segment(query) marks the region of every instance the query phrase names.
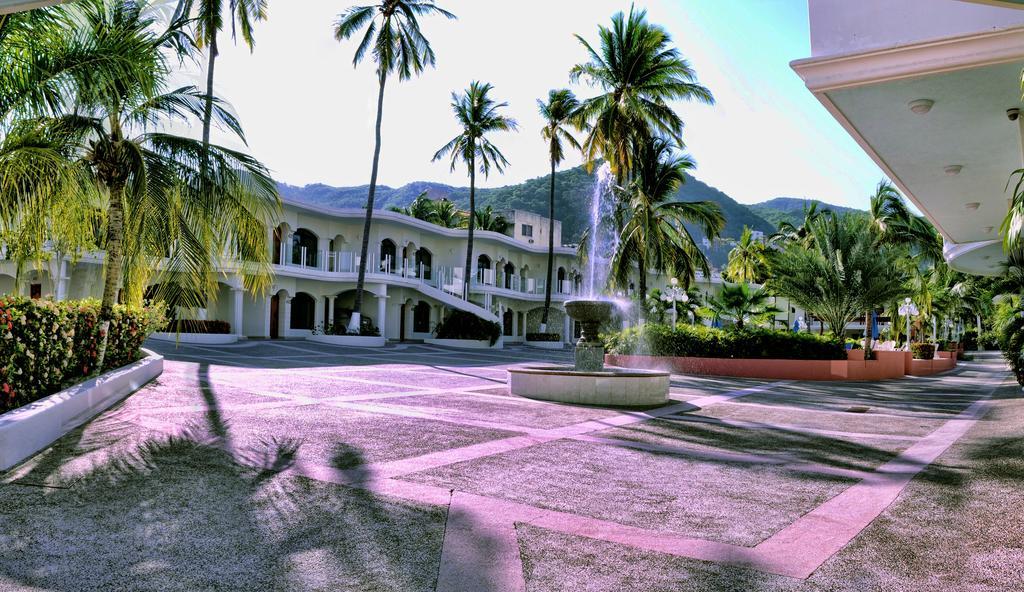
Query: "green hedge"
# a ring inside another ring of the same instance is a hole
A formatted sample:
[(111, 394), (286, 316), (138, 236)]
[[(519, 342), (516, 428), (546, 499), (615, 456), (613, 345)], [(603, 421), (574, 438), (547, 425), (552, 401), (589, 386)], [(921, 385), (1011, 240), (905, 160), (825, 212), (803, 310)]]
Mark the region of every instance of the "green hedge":
[(528, 332), (525, 337), (527, 342), (557, 342), (561, 341), (561, 333), (539, 332)]
[(930, 343), (911, 343), (911, 350), (913, 359), (929, 360), (934, 358), (935, 352), (935, 345)]
[(468, 312), (457, 310), (452, 310), (445, 319), (436, 326), (434, 332), (436, 339), (448, 339), (485, 340), (489, 341), (490, 345), (494, 345), (501, 336), (501, 325), (496, 322), (488, 321)]
[(1003, 356), (1010, 365), (1015, 377), (1020, 385), (1024, 386), (1024, 317), (1017, 314), (1003, 327), (998, 344)]
[[(0, 412), (24, 405), (81, 381), (95, 371), (100, 337), (98, 300), (70, 301), (33, 300), (17, 297), (1, 297), (0, 305)], [(146, 337), (166, 324), (162, 307), (136, 308), (117, 306), (111, 323), (104, 370), (118, 368), (138, 359), (141, 346)]]
[(169, 322), (164, 331), (172, 333), (205, 334), (231, 334), (231, 326), (229, 322), (218, 320), (178, 320)]
[(716, 329), (700, 326), (678, 325), (674, 332), (670, 326), (658, 324), (646, 324), (602, 336), (608, 353), (628, 355), (649, 355), (658, 356), (757, 359), (843, 360), (847, 357), (843, 340), (831, 337), (822, 337), (807, 333), (796, 333), (757, 328), (736, 329)]

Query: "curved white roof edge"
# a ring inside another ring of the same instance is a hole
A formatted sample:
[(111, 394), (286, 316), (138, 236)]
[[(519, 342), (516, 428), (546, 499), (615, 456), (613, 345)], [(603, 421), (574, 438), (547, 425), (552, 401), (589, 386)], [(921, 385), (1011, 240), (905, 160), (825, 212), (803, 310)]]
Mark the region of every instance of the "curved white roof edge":
[(0, 14), (8, 14), (62, 3), (67, 0), (0, 0)]

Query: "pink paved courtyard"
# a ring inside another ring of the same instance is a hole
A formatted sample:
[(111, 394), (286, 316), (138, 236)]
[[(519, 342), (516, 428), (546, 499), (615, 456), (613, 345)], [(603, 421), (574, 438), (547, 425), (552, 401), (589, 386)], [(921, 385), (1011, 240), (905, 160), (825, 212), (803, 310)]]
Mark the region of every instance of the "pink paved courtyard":
[(412, 591), (711, 590), (1023, 590), (1024, 556), (1024, 403), (999, 357), (988, 353), (944, 376), (865, 384), (828, 384), (673, 376), (670, 405), (640, 412), (530, 401), (507, 394), (506, 367), (534, 361), (569, 361), (570, 353), (514, 348), (492, 352), (463, 352), (412, 344), (371, 351), (291, 341), (255, 341), (231, 346), (156, 346), (168, 359), (161, 378), (0, 479), (0, 590), (408, 590)]

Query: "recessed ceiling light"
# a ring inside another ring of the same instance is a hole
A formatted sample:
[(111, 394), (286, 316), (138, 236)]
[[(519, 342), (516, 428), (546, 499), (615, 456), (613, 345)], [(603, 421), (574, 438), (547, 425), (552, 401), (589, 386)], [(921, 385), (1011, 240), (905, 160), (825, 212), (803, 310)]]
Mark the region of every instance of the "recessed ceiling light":
[(943, 169), (946, 175), (953, 176), (957, 175), (963, 170), (963, 165), (949, 165)]
[(918, 114), (925, 114), (929, 112), (934, 104), (934, 101), (929, 99), (917, 99), (909, 102), (908, 105), (913, 113)]
[(969, 202), (965, 204), (965, 208), (968, 210), (978, 210), (980, 206), (980, 202)]

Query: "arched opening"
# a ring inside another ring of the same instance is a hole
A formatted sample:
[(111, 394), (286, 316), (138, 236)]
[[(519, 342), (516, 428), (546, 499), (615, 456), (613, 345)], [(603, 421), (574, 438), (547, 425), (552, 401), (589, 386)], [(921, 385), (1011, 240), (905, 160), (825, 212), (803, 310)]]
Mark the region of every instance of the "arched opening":
[(314, 327), (316, 300), (310, 295), (303, 292), (299, 292), (292, 298), (291, 305), (291, 309), (290, 328), (297, 330), (312, 330)]
[[(387, 271), (394, 272), (396, 268), (397, 249), (395, 243), (389, 239), (385, 239), (381, 242), (380, 249), (380, 271)], [(387, 265), (387, 270), (384, 266)]]
[(564, 267), (559, 267), (557, 271), (557, 282), (555, 286), (553, 286), (554, 290), (553, 291), (557, 293), (565, 293), (566, 291), (565, 287), (566, 275), (566, 271)]
[(513, 332), (513, 327), (514, 323), (515, 315), (513, 311), (509, 309), (504, 312), (503, 317), (503, 334), (506, 336), (512, 336)]
[(413, 309), (413, 333), (430, 333), (430, 317), (431, 307), (427, 302), (420, 300)]
[(300, 228), (293, 233), (292, 246), (292, 264), (310, 267), (317, 267), (317, 257), (318, 239), (316, 235), (309, 230)]
[(272, 264), (281, 264), (281, 255), (282, 237), (283, 231), (281, 226), (274, 227), (273, 236)]
[(515, 273), (515, 266), (511, 262), (507, 262), (504, 267), (503, 271), (504, 277), (504, 289), (512, 289), (512, 277)]
[(430, 251), (422, 247), (415, 252), (415, 265), (417, 274), (424, 280), (431, 280), (432, 254)]
[[(335, 326), (347, 327), (350, 321), (354, 307), (356, 290), (347, 290), (338, 294), (335, 298), (332, 312)], [(377, 327), (374, 311), (378, 311), (378, 297), (371, 292), (364, 289), (362, 307), (361, 324), (364, 328)]]
[(0, 275), (0, 295), (15, 295), (17, 290), (15, 278), (9, 275)]

